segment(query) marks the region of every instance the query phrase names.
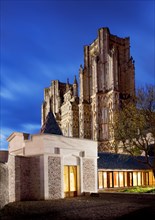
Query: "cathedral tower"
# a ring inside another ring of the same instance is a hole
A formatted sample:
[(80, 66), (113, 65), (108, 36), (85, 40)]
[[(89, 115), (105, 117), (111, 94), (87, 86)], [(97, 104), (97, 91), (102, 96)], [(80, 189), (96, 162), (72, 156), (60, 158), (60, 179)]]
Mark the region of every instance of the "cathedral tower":
[(44, 101), (42, 107), (42, 122), (43, 124), (49, 111), (52, 111), (57, 121), (61, 128), (63, 135), (67, 136), (84, 138), (98, 141), (98, 151), (108, 151), (107, 142), (112, 141), (113, 139), (113, 133), (110, 131), (109, 126), (113, 119), (114, 110), (118, 107), (122, 99), (134, 96), (135, 92), (135, 73), (134, 62), (130, 54), (130, 41), (129, 37), (121, 38), (111, 34), (108, 28), (100, 28), (98, 31), (98, 37), (89, 45), (84, 46), (84, 66), (81, 65), (79, 71), (79, 81), (80, 85), (79, 98), (78, 95), (78, 84), (75, 76), (73, 84), (70, 84), (68, 79), (66, 83), (61, 83), (57, 80), (54, 80), (49, 88), (45, 88), (44, 93)]
[(116, 36), (111, 34), (108, 28), (102, 28), (98, 30), (98, 37), (88, 46), (84, 46), (84, 67), (80, 66), (80, 102), (79, 106), (80, 134), (80, 138), (88, 138), (99, 141), (99, 150), (102, 149), (106, 150), (106, 142), (112, 139), (112, 135), (109, 130), (109, 124), (113, 117), (113, 112), (116, 106), (118, 106), (121, 98), (133, 96), (135, 92), (134, 62), (130, 54), (130, 43), (129, 38), (120, 38)]

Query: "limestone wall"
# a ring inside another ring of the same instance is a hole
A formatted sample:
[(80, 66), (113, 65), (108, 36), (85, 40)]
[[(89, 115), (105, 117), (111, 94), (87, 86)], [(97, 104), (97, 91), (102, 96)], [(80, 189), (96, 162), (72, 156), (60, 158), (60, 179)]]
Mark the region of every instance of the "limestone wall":
[(83, 191), (86, 192), (95, 192), (96, 190), (96, 174), (95, 163), (94, 159), (91, 159), (83, 158)]
[[(15, 170), (15, 156), (11, 155), (9, 155), (8, 164), (8, 172), (9, 182), (8, 186), (9, 194), (9, 202), (12, 202), (16, 200), (16, 198), (15, 191), (16, 193), (15, 186), (15, 178), (16, 180), (15, 175), (16, 171)], [(18, 199), (19, 201), (19, 198)]]
[(62, 192), (61, 183), (61, 175), (62, 177), (61, 170), (61, 158), (59, 157), (55, 157), (49, 156), (48, 159), (48, 181), (49, 195), (49, 199), (56, 199), (61, 198), (61, 190)]
[(8, 151), (6, 150), (0, 150), (0, 163), (6, 163), (8, 160)]
[(43, 176), (42, 178), (43, 172), (43, 156), (34, 156), (36, 157), (32, 157), (28, 158), (30, 159), (30, 164), (29, 162), (30, 166), (30, 198), (36, 200), (44, 199), (44, 193)]
[(30, 157), (16, 156), (11, 155), (10, 157), (9, 155), (9, 164), (8, 162), (9, 168), (9, 202), (24, 200), (28, 200), (37, 199), (35, 200), (43, 199), (43, 183), (42, 185), (43, 180), (41, 178), (41, 169), (40, 171), (41, 163), (40, 165), (41, 156)]
[(9, 199), (8, 194), (8, 165), (3, 163), (0, 163), (0, 209), (6, 204), (7, 204)]
[(20, 191), (20, 200), (28, 200), (30, 197), (29, 191), (30, 183), (30, 159), (25, 157), (17, 157), (16, 160), (16, 169), (15, 167), (16, 171), (16, 183), (19, 182), (19, 188), (21, 189), (15, 189)]
[(18, 156), (9, 155), (9, 160), (8, 164), (9, 170), (9, 202), (18, 201), (22, 200), (29, 199), (29, 162), (29, 158), (22, 157)]

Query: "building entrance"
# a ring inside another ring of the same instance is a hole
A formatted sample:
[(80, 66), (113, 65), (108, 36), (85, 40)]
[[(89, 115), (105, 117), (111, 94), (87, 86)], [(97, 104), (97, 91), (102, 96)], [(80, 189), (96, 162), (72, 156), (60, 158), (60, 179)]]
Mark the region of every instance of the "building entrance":
[(65, 197), (72, 197), (77, 196), (77, 166), (64, 166), (64, 191)]

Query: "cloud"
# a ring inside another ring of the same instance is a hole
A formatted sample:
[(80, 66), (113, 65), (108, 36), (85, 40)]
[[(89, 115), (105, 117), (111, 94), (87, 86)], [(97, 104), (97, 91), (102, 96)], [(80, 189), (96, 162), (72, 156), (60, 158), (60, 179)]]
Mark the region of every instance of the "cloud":
[(23, 132), (30, 133), (30, 134), (39, 133), (39, 131), (41, 127), (41, 125), (39, 124), (26, 123), (21, 125), (21, 129), (23, 129)]
[(6, 74), (3, 80), (2, 78), (2, 82), (3, 84), (1, 86), (0, 97), (1, 97), (5, 99), (13, 100), (17, 100), (21, 98), (21, 96), (30, 96), (32, 93), (32, 89), (30, 89), (35, 87), (35, 90), (35, 91), (39, 89), (39, 84), (36, 84), (36, 82), (34, 87), (34, 83), (33, 85), (34, 78), (33, 80), (22, 76), (22, 74), (20, 77), (12, 78), (9, 77), (10, 73), (6, 73)]
[(15, 98), (15, 96), (10, 92), (12, 91), (10, 91), (6, 88), (2, 87), (0, 93), (0, 97), (5, 99), (14, 100)]
[(1, 128), (0, 131), (0, 150), (7, 150), (8, 148), (8, 143), (6, 139), (10, 136), (10, 134), (14, 132), (12, 129), (8, 128)]

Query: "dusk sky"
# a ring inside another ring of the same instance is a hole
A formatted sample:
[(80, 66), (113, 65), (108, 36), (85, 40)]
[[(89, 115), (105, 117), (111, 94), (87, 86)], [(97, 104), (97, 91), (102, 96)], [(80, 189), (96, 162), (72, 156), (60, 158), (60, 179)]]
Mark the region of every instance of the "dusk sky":
[(74, 0), (70, 1), (64, 0), (51, 1), (43, 0), (1, 0), (1, 37), (1, 65), (0, 104), (1, 122), (0, 126), (1, 130), (1, 138), (0, 149), (7, 149), (8, 145), (6, 138), (13, 132), (38, 133), (41, 127), (41, 105), (43, 101), (44, 88), (49, 87), (52, 80), (59, 80), (66, 83), (67, 77), (72, 84), (75, 73), (79, 77), (79, 66), (84, 63), (83, 58), (83, 47), (92, 43), (97, 37), (98, 29), (102, 27), (109, 27), (110, 33), (122, 37), (130, 37), (131, 49), (131, 55), (135, 61), (135, 72), (136, 86), (142, 86), (146, 84), (151, 84), (155, 85), (155, 20), (155, 0), (136, 1), (132, 0), (91, 0)]

